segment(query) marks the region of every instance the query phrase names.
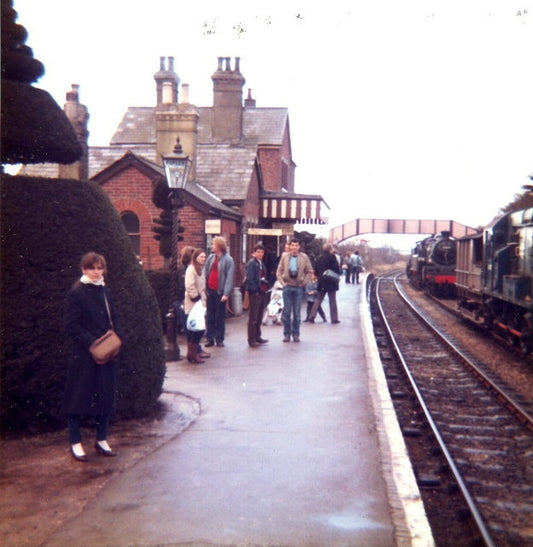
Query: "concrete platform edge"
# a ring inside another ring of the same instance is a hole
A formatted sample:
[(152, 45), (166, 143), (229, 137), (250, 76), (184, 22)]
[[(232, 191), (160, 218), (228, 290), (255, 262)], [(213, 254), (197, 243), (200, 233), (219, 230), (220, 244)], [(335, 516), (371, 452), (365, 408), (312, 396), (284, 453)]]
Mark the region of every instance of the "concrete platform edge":
[(363, 287), (364, 293), (360, 300), (360, 314), (363, 332), (364, 348), (368, 370), (368, 379), (382, 459), (381, 463), (387, 490), (395, 534), (395, 539), (398, 547), (430, 547), (435, 545), (422, 500), (389, 392), (381, 360), (373, 332), (369, 303), (366, 297), (368, 279), (366, 275)]

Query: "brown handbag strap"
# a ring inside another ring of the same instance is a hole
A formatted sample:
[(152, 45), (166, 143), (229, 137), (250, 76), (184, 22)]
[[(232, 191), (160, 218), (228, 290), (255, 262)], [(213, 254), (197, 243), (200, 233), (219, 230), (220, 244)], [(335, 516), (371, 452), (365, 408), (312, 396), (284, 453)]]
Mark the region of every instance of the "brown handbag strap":
[(114, 330), (114, 324), (112, 318), (108, 301), (107, 297), (104, 293), (104, 296), (106, 307), (108, 314), (111, 326), (111, 329)]

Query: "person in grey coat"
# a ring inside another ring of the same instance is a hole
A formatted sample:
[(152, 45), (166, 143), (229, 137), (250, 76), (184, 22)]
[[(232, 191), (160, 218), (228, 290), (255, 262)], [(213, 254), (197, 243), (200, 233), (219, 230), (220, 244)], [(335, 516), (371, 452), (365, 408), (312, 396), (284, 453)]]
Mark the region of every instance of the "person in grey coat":
[(71, 449), (71, 454), (75, 460), (83, 462), (88, 461), (88, 457), (83, 447), (80, 427), (83, 417), (90, 416), (96, 418), (96, 437), (95, 448), (98, 453), (105, 456), (116, 456), (107, 441), (110, 418), (115, 409), (117, 386), (117, 378), (118, 358), (100, 366), (93, 359), (89, 349), (92, 343), (111, 328), (111, 319), (114, 329), (121, 338), (117, 315), (110, 290), (105, 286), (104, 277), (106, 266), (105, 257), (93, 252), (85, 255), (81, 260), (82, 277), (67, 294), (65, 313), (65, 330), (73, 341), (72, 353), (69, 361), (62, 407), (62, 413), (67, 416)]
[(212, 240), (212, 252), (207, 259), (205, 266), (205, 275), (207, 287), (207, 301), (206, 324), (207, 328), (206, 335), (207, 340), (206, 347), (210, 347), (214, 346), (216, 341), (217, 347), (224, 347), (225, 329), (225, 314), (226, 304), (229, 298), (234, 285), (235, 267), (234, 261), (227, 249), (227, 244), (224, 237), (218, 236)]

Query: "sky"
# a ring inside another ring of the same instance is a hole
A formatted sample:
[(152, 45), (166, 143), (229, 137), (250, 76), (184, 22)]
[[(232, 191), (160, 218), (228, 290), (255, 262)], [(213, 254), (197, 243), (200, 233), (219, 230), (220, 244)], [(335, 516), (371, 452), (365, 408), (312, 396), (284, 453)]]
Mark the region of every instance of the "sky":
[(250, 87), (259, 107), (288, 107), (293, 158), (296, 163), (296, 192), (321, 195), (329, 206), (330, 228), (357, 218), (451, 219), (474, 227), (486, 224), (529, 183), (533, 168), (533, 0), (330, 0), (325, 3), (291, 0), (264, 2), (225, 0), (185, 2), (167, 0), (14, 0), (18, 21), (30, 33), (26, 42), (47, 72), (35, 85), (47, 90), (62, 107), (72, 83), (80, 84), (80, 101), (89, 108), (90, 146), (107, 145), (128, 106), (154, 106), (156, 98), (153, 76), (159, 69), (159, 56), (175, 56), (175, 68), (182, 82), (190, 84), (190, 102), (198, 106), (212, 106), (212, 75), (216, 70), (218, 56), (241, 57), (240, 69), (246, 80), (244, 95)]

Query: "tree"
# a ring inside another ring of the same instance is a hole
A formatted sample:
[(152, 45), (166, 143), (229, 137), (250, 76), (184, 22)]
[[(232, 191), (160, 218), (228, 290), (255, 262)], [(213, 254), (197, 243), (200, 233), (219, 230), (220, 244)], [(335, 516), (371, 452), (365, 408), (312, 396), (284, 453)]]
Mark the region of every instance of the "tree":
[(12, 6), (12, 0), (2, 0), (1, 79), (2, 142), (1, 153), (2, 163), (14, 164), (19, 163), (29, 163), (52, 162), (64, 164), (72, 163), (82, 157), (83, 151), (72, 126), (65, 114), (53, 99), (46, 91), (32, 87), (31, 83), (37, 81), (44, 73), (44, 67), (41, 62), (33, 58), (33, 50), (25, 44), (28, 34), (24, 27), (16, 23), (17, 13)]
[[(524, 192), (520, 194), (516, 194), (514, 200), (500, 210), (504, 213), (508, 213), (518, 211), (524, 209), (533, 207), (533, 185), (523, 185)], [(533, 175), (530, 175), (530, 178), (533, 182)]]

